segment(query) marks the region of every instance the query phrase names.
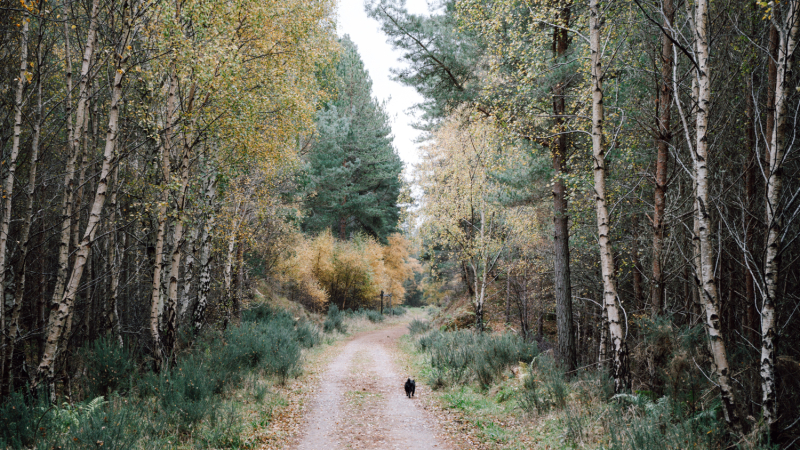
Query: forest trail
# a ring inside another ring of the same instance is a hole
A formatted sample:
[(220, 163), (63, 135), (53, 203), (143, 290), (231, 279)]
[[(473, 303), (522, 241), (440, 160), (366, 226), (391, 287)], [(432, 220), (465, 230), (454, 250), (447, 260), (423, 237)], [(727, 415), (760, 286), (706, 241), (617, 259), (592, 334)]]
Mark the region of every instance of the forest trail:
[[(407, 332), (407, 323), (400, 324), (358, 335), (345, 345), (341, 353), (328, 364), (310, 402), (308, 411), (303, 419), (301, 438), (288, 448), (299, 450), (341, 449), (395, 449), (410, 450), (445, 449), (449, 448), (439, 437), (440, 431), (436, 419), (425, 411), (421, 403), (404, 395), (403, 384), (409, 374), (401, 373), (394, 362), (396, 341)], [(418, 383), (416, 395), (424, 395), (427, 389)]]

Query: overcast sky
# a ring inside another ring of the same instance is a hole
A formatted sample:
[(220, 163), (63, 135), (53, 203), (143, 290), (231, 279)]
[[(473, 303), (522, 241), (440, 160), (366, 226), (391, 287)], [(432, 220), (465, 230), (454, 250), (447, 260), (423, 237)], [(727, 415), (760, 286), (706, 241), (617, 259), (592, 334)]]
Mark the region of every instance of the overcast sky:
[[(347, 33), (356, 45), (373, 82), (373, 95), (380, 100), (387, 100), (387, 111), (393, 120), (392, 125), (395, 146), (406, 165), (418, 162), (417, 145), (414, 141), (420, 133), (410, 126), (416, 120), (410, 108), (423, 100), (414, 89), (391, 80), (390, 68), (401, 66), (399, 51), (394, 51), (381, 30), (378, 22), (367, 15), (364, 9), (364, 0), (339, 0), (337, 33), (341, 36)], [(409, 11), (416, 14), (427, 14), (428, 9), (426, 0), (406, 0)]]

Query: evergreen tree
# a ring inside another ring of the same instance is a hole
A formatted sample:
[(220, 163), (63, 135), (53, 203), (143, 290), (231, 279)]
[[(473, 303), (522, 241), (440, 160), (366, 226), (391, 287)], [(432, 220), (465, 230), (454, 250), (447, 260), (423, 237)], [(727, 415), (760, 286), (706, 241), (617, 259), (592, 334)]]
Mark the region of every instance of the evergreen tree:
[(343, 240), (357, 232), (364, 232), (384, 242), (389, 234), (396, 231), (399, 217), (397, 202), (401, 187), (402, 162), (393, 147), (389, 118), (382, 104), (371, 96), (372, 83), (354, 44), (346, 35), (341, 41), (342, 54), (336, 68), (336, 96), (317, 115), (317, 133), (308, 160), (307, 171), (309, 179), (305, 203), (307, 215), (303, 225), (306, 232), (317, 232), (329, 228)]

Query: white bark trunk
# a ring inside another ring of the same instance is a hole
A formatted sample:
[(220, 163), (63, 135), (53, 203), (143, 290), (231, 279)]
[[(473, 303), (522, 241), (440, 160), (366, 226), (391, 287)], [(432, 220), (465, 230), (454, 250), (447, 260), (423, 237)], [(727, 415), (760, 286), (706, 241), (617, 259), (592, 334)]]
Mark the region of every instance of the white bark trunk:
[[(215, 220), (213, 213), (209, 212), (204, 224), (200, 241), (199, 282), (197, 297), (197, 301), (192, 316), (195, 333), (200, 333), (204, 324), (205, 316), (205, 312), (208, 302), (208, 295), (210, 288), (211, 279), (210, 275), (211, 251), (211, 239), (212, 235), (211, 230), (214, 228)], [(205, 199), (207, 208), (212, 204), (216, 191), (215, 181), (212, 175), (206, 185), (206, 190)]]
[(698, 0), (696, 4), (695, 19), (695, 40), (697, 59), (697, 98), (696, 133), (694, 161), (696, 188), (696, 205), (695, 216), (699, 246), (699, 277), (701, 284), (701, 293), (700, 300), (705, 309), (706, 325), (709, 337), (710, 348), (716, 368), (716, 381), (720, 390), (724, 416), (727, 424), (738, 433), (743, 430), (731, 378), (725, 343), (722, 334), (720, 319), (717, 308), (718, 296), (714, 273), (713, 244), (711, 237), (708, 196), (708, 140), (707, 131), (711, 89), (707, 27), (708, 21), (708, 0)]
[[(90, 68), (95, 46), (97, 9), (99, 1), (93, 0), (92, 9), (81, 68), (79, 87), (79, 98), (76, 113), (76, 122), (78, 129), (74, 131), (71, 114), (72, 70), (69, 39), (70, 30), (69, 25), (65, 20), (65, 47), (67, 74), (67, 111), (68, 153), (64, 183), (64, 188), (61, 207), (62, 215), (62, 224), (59, 248), (59, 254), (56, 275), (56, 283), (50, 305), (50, 318), (54, 319), (62, 297), (66, 280), (69, 261), (69, 249), (73, 210), (75, 165), (79, 152), (88, 99), (88, 85)], [(47, 328), (53, 327), (51, 321)]]
[(792, 78), (792, 55), (796, 49), (800, 19), (798, 0), (790, 0), (781, 6), (783, 15), (778, 31), (779, 37), (776, 85), (774, 95), (774, 126), (772, 132), (768, 164), (766, 219), (768, 230), (765, 260), (765, 294), (761, 311), (762, 338), (760, 371), (762, 386), (762, 413), (766, 424), (773, 429), (778, 418), (776, 392), (775, 355), (775, 307), (779, 296), (780, 258), (779, 254), (782, 246), (783, 220), (780, 202), (783, 181), (782, 164), (786, 150), (787, 118), (787, 100), (789, 93), (789, 83)]
[(615, 387), (615, 392), (620, 393), (630, 389), (630, 375), (628, 367), (628, 354), (623, 327), (617, 301), (614, 261), (609, 240), (609, 216), (606, 204), (605, 191), (605, 145), (603, 137), (604, 115), (602, 80), (603, 74), (601, 56), (601, 26), (599, 0), (590, 0), (590, 41), (592, 92), (592, 134), (594, 184), (597, 222), (604, 293), (603, 304), (608, 319), (609, 335), (613, 348), (612, 371)]
[(160, 334), (160, 326), (162, 318), (162, 272), (166, 264), (164, 260), (164, 240), (166, 232), (167, 212), (169, 201), (169, 190), (167, 186), (171, 181), (171, 163), (170, 154), (173, 142), (175, 119), (178, 105), (176, 96), (177, 84), (175, 77), (170, 76), (168, 89), (166, 126), (163, 137), (163, 143), (161, 147), (163, 182), (163, 191), (158, 214), (158, 228), (156, 240), (151, 299), (151, 305), (149, 326), (152, 341), (155, 370), (160, 371), (164, 362), (163, 345)]
[[(91, 251), (101, 214), (106, 198), (108, 186), (108, 178), (110, 174), (116, 146), (119, 118), (119, 109), (122, 96), (122, 82), (125, 72), (127, 56), (118, 58), (112, 87), (107, 131), (101, 171), (98, 181), (94, 199), (89, 215), (87, 226), (76, 253), (70, 277), (64, 294), (56, 310), (51, 313), (50, 326), (41, 362), (38, 367), (36, 384), (47, 380), (52, 390), (55, 368), (55, 361), (59, 351), (59, 345), (65, 325), (72, 316), (72, 309), (86, 263)], [(118, 51), (122, 56), (127, 54), (126, 46), (135, 32), (132, 28), (128, 28), (121, 40)], [(128, 19), (127, 11), (123, 11), (123, 21)]]
[[(37, 78), (37, 96), (36, 119), (33, 132), (30, 159), (31, 157), (26, 194), (26, 208), (20, 240), (20, 258), (19, 267), (15, 279), (15, 289), (14, 300), (7, 328), (7, 343), (5, 349), (5, 357), (2, 372), (3, 378), (6, 382), (5, 389), (12, 388), (12, 379), (13, 373), (11, 365), (18, 332), (18, 326), (26, 280), (26, 267), (30, 246), (29, 238), (33, 219), (33, 204), (39, 159), (39, 148), (42, 120), (42, 93), (41, 80)], [(9, 393), (7, 389), (3, 393)]]
[(6, 259), (8, 236), (11, 218), (12, 201), (17, 159), (19, 154), (20, 142), (22, 127), (22, 111), (24, 86), (27, 78), (29, 18), (23, 15), (20, 46), (20, 67), (15, 95), (14, 114), (14, 123), (11, 152), (8, 160), (3, 162), (8, 174), (3, 182), (2, 195), (2, 218), (0, 224), (0, 297), (2, 297), (2, 304), (0, 304), (0, 339), (6, 336), (6, 308), (4, 291), (7, 283), (5, 279), (6, 269)]
[(119, 167), (114, 168), (113, 182), (115, 187), (110, 199), (110, 205), (111, 213), (109, 222), (113, 228), (109, 234), (109, 238), (110, 282), (110, 298), (108, 304), (108, 316), (106, 320), (111, 332), (122, 349), (124, 343), (122, 337), (119, 316), (118, 300), (119, 296), (119, 284), (122, 261), (124, 260), (125, 242), (125, 237), (124, 233), (122, 247), (120, 251), (117, 239), (116, 223), (115, 219), (118, 213), (117, 194), (119, 187), (118, 177)]

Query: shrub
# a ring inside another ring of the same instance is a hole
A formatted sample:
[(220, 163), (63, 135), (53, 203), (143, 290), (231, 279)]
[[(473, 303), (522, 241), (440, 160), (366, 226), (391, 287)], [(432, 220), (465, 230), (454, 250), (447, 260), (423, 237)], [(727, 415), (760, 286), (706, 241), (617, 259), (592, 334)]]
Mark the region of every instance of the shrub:
[(432, 326), (430, 322), (425, 321), (421, 321), (417, 319), (411, 321), (408, 327), (411, 335), (415, 335), (427, 332), (431, 329)]
[(535, 412), (542, 415), (554, 407), (561, 409), (566, 407), (568, 390), (564, 375), (550, 355), (542, 355), (535, 358), (530, 367), (530, 374), (524, 378), (523, 387), (520, 392), (519, 404), (521, 408), (530, 413)]
[(395, 316), (400, 316), (404, 315), (407, 311), (404, 307), (400, 306), (396, 306), (387, 310), (387, 314)]
[(383, 322), (384, 318), (384, 316), (380, 314), (380, 312), (372, 310), (366, 310), (365, 309), (364, 314), (370, 321), (371, 322), (376, 323)]
[(612, 449), (640, 450), (656, 448), (668, 450), (689, 449), (715, 449), (725, 428), (717, 421), (715, 407), (693, 415), (686, 414), (680, 404), (667, 397), (663, 397), (654, 402), (642, 395), (620, 394), (613, 397), (616, 404), (609, 420)]
[(282, 318), (264, 323), (243, 322), (241, 326), (228, 328), (225, 335), (227, 343), (222, 362), (228, 372), (233, 375), (237, 375), (237, 379), (241, 377), (239, 373), (245, 369), (252, 369), (263, 370), (270, 374), (277, 375), (283, 382), (299, 368), (301, 352), (294, 328)]
[(198, 355), (192, 355), (181, 361), (173, 370), (164, 370), (160, 374), (150, 378), (150, 383), (157, 383), (154, 387), (160, 403), (164, 421), (177, 427), (179, 431), (184, 431), (205, 418), (215, 407), (215, 401), (211, 397), (219, 388), (218, 384), (219, 374), (216, 370), (212, 371), (209, 362)]
[(106, 448), (121, 450), (140, 448), (142, 410), (112, 395), (110, 401), (106, 401), (100, 396), (89, 402), (72, 406), (65, 403), (63, 408), (56, 408), (52, 414), (68, 420), (69, 426), (64, 428), (58, 433), (52, 433), (48, 435), (46, 440), (40, 444), (40, 448), (82, 449), (91, 448)]
[(0, 448), (27, 448), (32, 446), (37, 436), (37, 425), (47, 427), (49, 417), (44, 416), (49, 406), (45, 396), (36, 397), (18, 392), (12, 392), (0, 405)]
[(339, 310), (336, 304), (331, 304), (328, 310), (328, 313), (323, 325), (324, 332), (329, 333), (334, 332), (332, 331), (337, 330), (342, 333), (346, 333), (347, 329), (344, 320), (345, 316), (344, 312)]
[(318, 326), (308, 321), (300, 321), (296, 326), (296, 335), (298, 343), (304, 348), (310, 348), (319, 344), (320, 340), (320, 332)]
[(112, 392), (118, 390), (126, 391), (130, 386), (136, 366), (131, 354), (115, 340), (111, 335), (97, 339), (81, 350), (86, 364), (86, 383), (90, 396), (106, 396)]
[(484, 387), (488, 387), (504, 370), (520, 361), (530, 360), (538, 353), (535, 344), (527, 343), (519, 337), (508, 333), (502, 335), (478, 334), (466, 330), (445, 333), (434, 331), (420, 338), (417, 343), (419, 349), (430, 353), (434, 387), (459, 383), (473, 377)]

